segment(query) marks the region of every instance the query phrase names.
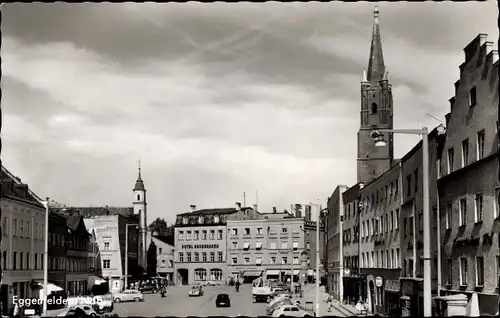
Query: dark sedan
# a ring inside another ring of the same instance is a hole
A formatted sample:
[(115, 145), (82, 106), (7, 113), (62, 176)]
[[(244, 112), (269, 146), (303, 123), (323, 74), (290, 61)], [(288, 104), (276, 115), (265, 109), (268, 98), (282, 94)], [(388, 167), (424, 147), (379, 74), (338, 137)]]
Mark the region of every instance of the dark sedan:
[(230, 299), (228, 294), (218, 294), (215, 303), (217, 308), (218, 307), (230, 307)]

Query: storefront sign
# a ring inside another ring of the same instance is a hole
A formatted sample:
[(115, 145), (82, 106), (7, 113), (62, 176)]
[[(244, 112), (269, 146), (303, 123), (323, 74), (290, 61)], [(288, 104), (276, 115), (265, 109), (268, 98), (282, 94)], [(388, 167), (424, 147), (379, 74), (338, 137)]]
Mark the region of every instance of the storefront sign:
[(400, 284), (399, 280), (386, 280), (385, 285), (385, 290), (394, 291), (399, 291), (400, 289)]
[(382, 277), (379, 276), (378, 278), (377, 276), (375, 281), (376, 287), (381, 287), (383, 285), (383, 281)]

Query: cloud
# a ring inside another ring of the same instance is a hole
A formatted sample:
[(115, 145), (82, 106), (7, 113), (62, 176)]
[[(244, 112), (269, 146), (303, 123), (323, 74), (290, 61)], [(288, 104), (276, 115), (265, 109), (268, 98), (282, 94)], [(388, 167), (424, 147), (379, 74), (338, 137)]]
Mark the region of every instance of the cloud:
[[(149, 219), (161, 216), (170, 219), (193, 203), (199, 207), (230, 206), (246, 192), (250, 204), (257, 189), (262, 210), (326, 198), (338, 184), (351, 184), (355, 182), (357, 132), (359, 120), (361, 74), (368, 61), (372, 21), (372, 4), (322, 3), (213, 4), (209, 6), (197, 3), (161, 5), (153, 4), (7, 4), (4, 8), (2, 59), (3, 83), (3, 160), (7, 167), (24, 180), (41, 196), (49, 196), (67, 204), (130, 206), (138, 159), (143, 162), (143, 174), (149, 194)], [(490, 4), (380, 4), (384, 56), (393, 84), (396, 128), (438, 124), (427, 113), (443, 118), (463, 59), (461, 49), (479, 32), (497, 33)], [(397, 136), (395, 156), (401, 157), (418, 141), (414, 138)], [(470, 27), (462, 23), (468, 9), (486, 17)]]

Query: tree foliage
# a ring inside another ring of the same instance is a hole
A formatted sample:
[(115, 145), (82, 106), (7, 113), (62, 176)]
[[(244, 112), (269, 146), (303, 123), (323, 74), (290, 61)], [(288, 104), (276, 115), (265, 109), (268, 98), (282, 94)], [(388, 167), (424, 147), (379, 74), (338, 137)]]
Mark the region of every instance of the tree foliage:
[(149, 226), (149, 231), (150, 229), (151, 233), (156, 233), (156, 235), (164, 236), (169, 234), (168, 233), (169, 227), (166, 221), (162, 218), (157, 217)]

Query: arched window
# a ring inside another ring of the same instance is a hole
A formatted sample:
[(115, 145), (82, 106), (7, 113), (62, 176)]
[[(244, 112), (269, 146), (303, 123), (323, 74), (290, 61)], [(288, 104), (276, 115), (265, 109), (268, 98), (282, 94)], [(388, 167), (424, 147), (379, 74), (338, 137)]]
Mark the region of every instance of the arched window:
[(378, 110), (378, 107), (376, 103), (372, 103), (371, 106), (371, 110), (372, 114), (377, 114)]
[(211, 269), (210, 272), (210, 280), (215, 281), (221, 281), (222, 279), (222, 270), (220, 269)]
[(195, 269), (194, 274), (195, 272), (195, 276), (194, 280), (197, 281), (203, 281), (207, 280), (207, 271), (206, 269), (198, 268), (199, 269)]
[(140, 194), (137, 194), (137, 201), (140, 201)]

